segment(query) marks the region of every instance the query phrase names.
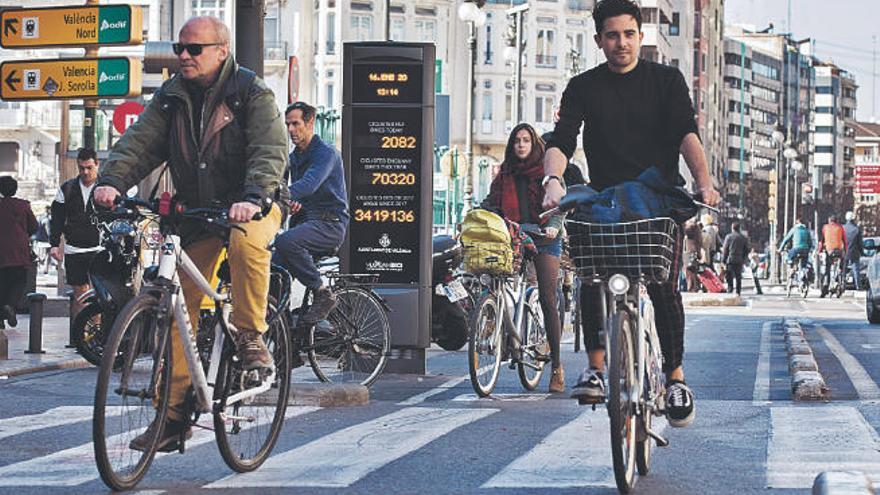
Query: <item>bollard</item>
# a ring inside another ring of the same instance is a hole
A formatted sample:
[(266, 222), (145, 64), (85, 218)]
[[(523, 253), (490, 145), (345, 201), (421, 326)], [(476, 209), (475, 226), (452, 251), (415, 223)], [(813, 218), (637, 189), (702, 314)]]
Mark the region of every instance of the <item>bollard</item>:
[(75, 318), (74, 309), (76, 307), (76, 303), (74, 293), (72, 290), (67, 293), (69, 301), (69, 331), (68, 344), (64, 347), (69, 348), (76, 348), (78, 343), (78, 337), (75, 332), (74, 325)]
[(41, 354), (46, 352), (41, 349), (42, 341), (42, 334), (43, 312), (44, 304), (46, 300), (46, 295), (39, 293), (31, 293), (27, 296), (29, 307), (29, 343), (28, 348), (24, 353), (33, 354)]
[(0, 360), (4, 360), (8, 359), (8, 339), (4, 331), (5, 330), (0, 329)]

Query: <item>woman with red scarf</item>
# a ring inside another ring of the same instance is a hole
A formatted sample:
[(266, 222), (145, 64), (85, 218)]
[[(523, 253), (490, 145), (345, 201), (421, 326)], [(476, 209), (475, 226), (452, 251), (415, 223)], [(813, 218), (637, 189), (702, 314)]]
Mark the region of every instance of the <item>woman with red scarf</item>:
[(543, 169), (544, 143), (531, 125), (522, 122), (512, 130), (506, 147), (504, 159), (500, 171), (491, 184), (489, 194), (480, 207), (500, 213), (505, 219), (521, 224), (541, 224), (544, 237), (534, 239), (538, 253), (535, 262), (540, 301), (551, 351), (552, 372), (549, 387), (550, 393), (560, 393), (565, 391), (564, 373), (560, 357), (561, 324), (558, 310), (557, 285), (562, 247), (562, 240), (559, 234), (564, 222), (564, 216), (554, 216), (542, 221), (539, 216), (544, 193), (543, 183), (547, 180), (562, 180), (556, 177), (545, 179)]

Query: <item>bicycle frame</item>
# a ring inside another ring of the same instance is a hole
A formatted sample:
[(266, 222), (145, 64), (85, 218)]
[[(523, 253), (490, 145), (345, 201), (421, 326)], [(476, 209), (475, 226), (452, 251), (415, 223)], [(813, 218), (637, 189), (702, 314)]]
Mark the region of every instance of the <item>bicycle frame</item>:
[[(200, 413), (212, 413), (217, 402), (213, 398), (225, 337), (230, 337), (237, 331), (229, 320), (232, 309), (228, 293), (219, 293), (212, 288), (191, 259), (181, 247), (181, 240), (178, 235), (166, 234), (162, 244), (157, 278), (154, 283), (143, 288), (150, 292), (161, 291), (160, 303), (165, 305), (164, 310), (171, 308), (181, 342), (189, 344), (183, 346), (184, 355), (190, 375), (195, 397), (194, 411)], [(221, 311), (221, 317), (214, 329), (215, 334), (207, 375), (203, 368), (198, 352), (197, 345), (184, 295), (180, 288), (179, 269), (193, 280), (201, 292), (209, 296)], [(267, 391), (274, 382), (275, 369), (269, 376), (263, 379), (261, 385), (238, 393), (226, 398), (226, 405), (233, 404)]]

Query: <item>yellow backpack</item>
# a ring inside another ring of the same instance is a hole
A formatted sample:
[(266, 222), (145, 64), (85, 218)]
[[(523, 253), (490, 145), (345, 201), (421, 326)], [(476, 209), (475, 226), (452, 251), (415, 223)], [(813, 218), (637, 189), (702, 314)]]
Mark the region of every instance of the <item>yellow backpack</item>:
[(473, 274), (479, 274), (486, 273), (496, 275), (509, 274), (513, 272), (513, 250), (511, 246), (511, 238), (507, 225), (502, 217), (487, 210), (475, 209), (468, 212), (461, 225), (462, 230), (461, 241), (464, 248), (464, 262), (465, 270)]

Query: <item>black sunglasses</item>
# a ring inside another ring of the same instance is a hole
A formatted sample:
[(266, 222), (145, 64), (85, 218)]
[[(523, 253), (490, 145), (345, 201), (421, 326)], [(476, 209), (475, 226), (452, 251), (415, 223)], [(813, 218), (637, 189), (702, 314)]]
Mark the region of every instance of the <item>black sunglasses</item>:
[(180, 43), (172, 43), (172, 49), (175, 55), (181, 55), (185, 49), (191, 56), (199, 56), (203, 51), (204, 47), (211, 46), (218, 46), (224, 43), (203, 43), (205, 44), (195, 43), (184, 44)]

